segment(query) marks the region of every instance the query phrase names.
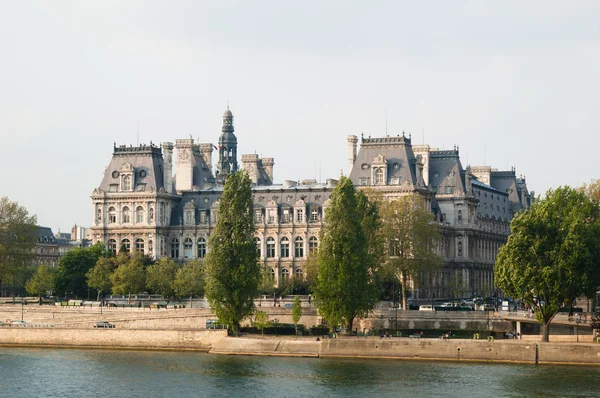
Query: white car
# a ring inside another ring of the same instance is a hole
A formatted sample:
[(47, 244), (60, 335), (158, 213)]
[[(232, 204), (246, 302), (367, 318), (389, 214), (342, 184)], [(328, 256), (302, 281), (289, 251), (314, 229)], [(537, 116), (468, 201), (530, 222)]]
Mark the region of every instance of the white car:
[(435, 311), (434, 307), (431, 305), (422, 305), (419, 307), (419, 311)]
[(13, 320), (11, 323), (11, 325), (16, 326), (24, 326), (28, 323), (26, 321), (22, 320)]
[(494, 305), (492, 304), (483, 304), (479, 306), (479, 310), (484, 311), (494, 311), (495, 309)]

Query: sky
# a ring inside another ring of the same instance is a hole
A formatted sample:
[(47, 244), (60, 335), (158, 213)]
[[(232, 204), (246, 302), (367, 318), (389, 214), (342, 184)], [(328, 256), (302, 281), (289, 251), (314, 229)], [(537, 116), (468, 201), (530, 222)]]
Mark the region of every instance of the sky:
[(596, 1), (326, 1), (189, 1), (179, 0), (25, 1), (0, 2), (0, 192), (38, 216), (38, 224), (68, 233), (73, 225), (92, 225), (92, 190), (99, 186), (112, 155), (113, 143), (129, 145), (139, 143), (172, 141), (190, 136), (203, 142), (217, 144), (226, 104), (230, 102), (238, 143), (238, 154), (253, 153), (275, 158), (274, 181), (336, 178), (347, 171), (347, 135), (412, 134), (413, 143), (444, 149), (459, 145), (463, 165), (488, 165), (502, 170), (515, 166), (517, 174), (526, 176), (529, 189), (539, 193), (561, 185), (579, 186), (599, 176), (598, 155), (600, 124), (600, 2)]

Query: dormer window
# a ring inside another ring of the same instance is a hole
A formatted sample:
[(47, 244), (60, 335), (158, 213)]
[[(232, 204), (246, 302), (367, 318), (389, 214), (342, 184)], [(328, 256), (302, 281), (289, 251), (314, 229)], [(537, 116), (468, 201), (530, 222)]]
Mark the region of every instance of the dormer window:
[(375, 184), (377, 185), (381, 185), (385, 183), (384, 178), (384, 169), (382, 168), (378, 168), (376, 169), (375, 170)]
[(132, 188), (132, 176), (130, 175), (124, 175), (122, 181), (122, 190), (125, 191), (130, 191)]
[(296, 209), (296, 221), (300, 223), (304, 222), (304, 209), (300, 208), (298, 209)]

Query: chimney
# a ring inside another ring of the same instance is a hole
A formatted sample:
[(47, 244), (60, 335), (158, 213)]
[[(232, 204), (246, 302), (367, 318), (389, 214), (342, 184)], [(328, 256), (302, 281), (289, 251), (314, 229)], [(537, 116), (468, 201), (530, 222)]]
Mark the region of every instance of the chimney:
[(169, 142), (165, 142), (161, 144), (163, 149), (164, 154), (163, 179), (164, 188), (167, 193), (172, 193), (172, 165), (173, 147), (174, 149), (173, 143)]
[(208, 169), (212, 171), (212, 159), (213, 145), (211, 144), (199, 144), (199, 150), (206, 165)]
[(176, 142), (175, 147), (178, 151), (178, 159), (176, 163), (176, 192), (192, 190), (193, 182), (193, 172), (194, 160), (193, 153), (194, 139), (177, 139)]
[(261, 159), (262, 165), (263, 167), (270, 180), (271, 184), (273, 183), (273, 172), (274, 158), (263, 158)]
[(358, 141), (357, 136), (353, 135), (349, 135), (347, 138), (348, 146), (348, 163), (349, 161), (347, 175), (349, 176), (352, 170), (357, 154), (357, 145)]
[(242, 162), (244, 170), (246, 170), (249, 176), (252, 183), (257, 184), (259, 183), (259, 176), (260, 178), (258, 166), (259, 159), (258, 154), (242, 154)]

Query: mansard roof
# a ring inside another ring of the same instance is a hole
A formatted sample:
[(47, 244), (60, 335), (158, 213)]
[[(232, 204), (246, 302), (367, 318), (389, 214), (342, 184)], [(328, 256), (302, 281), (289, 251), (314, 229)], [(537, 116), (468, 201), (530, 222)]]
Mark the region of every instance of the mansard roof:
[[(164, 188), (163, 177), (163, 158), (162, 149), (152, 144), (149, 145), (141, 145), (136, 147), (130, 146), (114, 146), (113, 156), (104, 173), (104, 176), (99, 188), (107, 192), (110, 190), (110, 185), (120, 183), (120, 173), (123, 165), (130, 164), (133, 168), (135, 184), (145, 183), (145, 191), (156, 190)], [(134, 191), (136, 190), (134, 185)]]
[(453, 194), (466, 192), (464, 178), (466, 174), (461, 164), (458, 149), (451, 150), (431, 151), (429, 157), (429, 184), (436, 193), (444, 194), (447, 187), (452, 187)]
[(393, 179), (398, 178), (398, 184), (416, 184), (416, 159), (411, 147), (411, 139), (404, 136), (405, 135), (393, 137), (373, 138), (361, 138), (361, 145), (354, 163), (349, 177), (355, 185), (360, 185), (361, 178), (371, 178), (372, 171), (371, 167), (379, 159), (383, 159), (387, 167), (386, 184), (390, 185)]

